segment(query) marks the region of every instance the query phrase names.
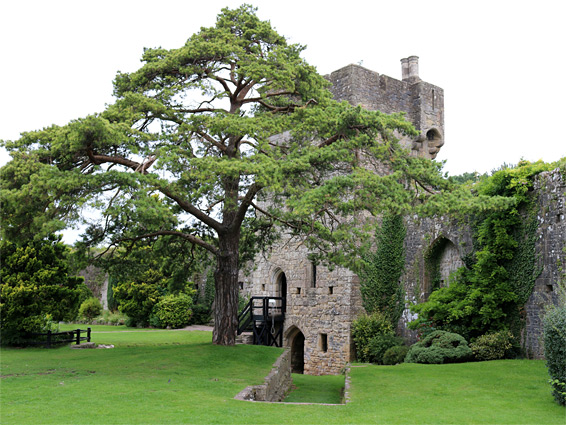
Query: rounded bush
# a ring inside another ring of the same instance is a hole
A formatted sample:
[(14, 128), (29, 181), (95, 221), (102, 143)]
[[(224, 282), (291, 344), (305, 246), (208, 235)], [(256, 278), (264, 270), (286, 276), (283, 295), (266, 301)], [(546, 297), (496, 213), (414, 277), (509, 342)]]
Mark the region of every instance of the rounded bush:
[(102, 312), (102, 306), (99, 300), (94, 297), (90, 297), (84, 301), (81, 305), (79, 309), (79, 317), (83, 317), (89, 321), (92, 321), (94, 318), (99, 316)]
[(393, 328), (388, 318), (383, 314), (377, 311), (370, 315), (364, 314), (352, 322), (352, 337), (355, 344), (357, 360), (361, 362), (371, 362), (371, 357), (369, 351), (369, 344), (371, 339), (380, 335), (393, 334)]
[(477, 338), (470, 346), (474, 356), (478, 360), (483, 361), (492, 360), (496, 360), (505, 358), (513, 347), (513, 343), (512, 342), (514, 338), (511, 332), (507, 330), (503, 330), (498, 332), (485, 334)]
[(383, 335), (378, 335), (370, 339), (368, 346), (369, 361), (373, 363), (379, 364), (383, 364), (383, 358), (386, 351), (394, 346), (398, 346), (403, 344), (403, 340), (393, 334), (381, 334)]
[(153, 309), (152, 316), (150, 322), (161, 327), (165, 327), (178, 328), (187, 325), (190, 321), (192, 312), (191, 309), (193, 302), (191, 296), (184, 294), (180, 294), (178, 295), (168, 295), (164, 297), (157, 303)]
[(394, 365), (398, 364), (403, 363), (410, 347), (403, 345), (399, 345), (388, 348), (383, 355), (383, 365)]
[(469, 347), (465, 339), (461, 335), (449, 332), (437, 330), (430, 334), (421, 341), (411, 346), (405, 359), (406, 363), (417, 363), (434, 364), (464, 362), (467, 361), (472, 357), (472, 351)]
[(544, 318), (544, 352), (546, 360), (546, 364), (551, 378), (551, 384), (553, 388), (553, 395), (556, 401), (561, 405), (566, 405), (566, 305), (564, 305), (553, 309), (546, 314)]

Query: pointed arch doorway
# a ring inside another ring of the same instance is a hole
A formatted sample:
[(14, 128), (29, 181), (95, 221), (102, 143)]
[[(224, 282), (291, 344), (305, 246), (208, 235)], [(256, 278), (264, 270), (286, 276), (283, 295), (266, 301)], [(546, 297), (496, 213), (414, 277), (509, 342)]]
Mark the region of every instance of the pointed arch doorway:
[(287, 292), (287, 279), (285, 274), (280, 268), (276, 276), (276, 286), (275, 284), (276, 292), (276, 297), (281, 297), (277, 304), (281, 309), (281, 314), (285, 314), (286, 310)]
[(303, 333), (298, 328), (294, 327), (290, 330), (288, 338), (290, 342), (291, 352), (291, 373), (304, 374), (304, 352), (305, 338)]

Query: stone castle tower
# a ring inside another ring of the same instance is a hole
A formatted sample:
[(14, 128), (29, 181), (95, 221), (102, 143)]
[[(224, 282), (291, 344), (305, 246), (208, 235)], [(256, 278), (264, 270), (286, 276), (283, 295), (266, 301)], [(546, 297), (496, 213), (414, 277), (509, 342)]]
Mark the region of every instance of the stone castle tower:
[(401, 60), (402, 66), (402, 81), (369, 70), (358, 65), (349, 65), (330, 74), (327, 78), (332, 84), (331, 90), (336, 100), (345, 100), (355, 106), (360, 105), (369, 110), (378, 110), (386, 114), (404, 112), (407, 118), (421, 134), (416, 140), (404, 140), (404, 145), (415, 154), (434, 159), (444, 143), (444, 93), (442, 88), (423, 81), (418, 76), (418, 56), (413, 56)]

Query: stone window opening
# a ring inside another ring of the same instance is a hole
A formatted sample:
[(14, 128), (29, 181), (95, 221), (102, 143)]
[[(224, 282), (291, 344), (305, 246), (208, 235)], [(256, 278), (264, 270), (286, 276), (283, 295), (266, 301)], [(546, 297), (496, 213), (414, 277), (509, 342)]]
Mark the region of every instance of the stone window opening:
[(301, 294), (301, 289), (302, 288), (298, 287), (296, 289), (296, 294), (299, 295)]
[(329, 295), (333, 295), (333, 286), (329, 286), (328, 289), (328, 293)]
[(264, 284), (261, 285), (261, 290), (264, 291), (265, 291), (266, 287), (266, 285)]
[(434, 138), (439, 138), (439, 136), (436, 130), (432, 129), (428, 131), (427, 130), (426, 136), (428, 141), (433, 141), (436, 139)]
[(240, 281), (238, 283), (240, 291), (241, 290), (245, 289), (244, 288), (244, 282)]
[(546, 287), (546, 292), (553, 292), (553, 285), (551, 284), (547, 284)]
[(324, 333), (320, 333), (322, 334), (319, 334), (319, 350), (323, 352), (327, 352), (328, 350), (328, 335)]
[(317, 273), (317, 267), (315, 263), (313, 262), (311, 262), (311, 278), (310, 285), (311, 283), (311, 288), (315, 288), (316, 287)]

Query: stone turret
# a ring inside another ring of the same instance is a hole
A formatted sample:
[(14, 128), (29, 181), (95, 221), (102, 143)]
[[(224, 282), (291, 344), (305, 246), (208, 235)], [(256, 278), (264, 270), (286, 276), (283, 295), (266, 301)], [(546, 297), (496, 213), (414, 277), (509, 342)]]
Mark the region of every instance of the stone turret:
[(330, 74), (327, 78), (332, 84), (331, 90), (337, 100), (346, 100), (353, 105), (360, 105), (369, 110), (378, 110), (387, 114), (402, 112), (406, 113), (407, 118), (421, 134), (415, 139), (400, 138), (403, 145), (411, 150), (413, 154), (434, 159), (444, 143), (444, 97), (442, 88), (423, 81), (419, 78), (419, 59), (416, 55), (401, 59), (402, 69), (402, 80), (398, 80), (388, 76), (382, 75), (358, 65), (349, 65)]

